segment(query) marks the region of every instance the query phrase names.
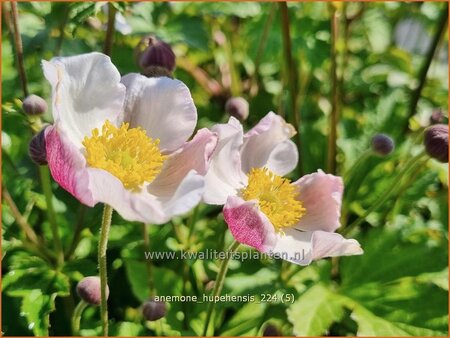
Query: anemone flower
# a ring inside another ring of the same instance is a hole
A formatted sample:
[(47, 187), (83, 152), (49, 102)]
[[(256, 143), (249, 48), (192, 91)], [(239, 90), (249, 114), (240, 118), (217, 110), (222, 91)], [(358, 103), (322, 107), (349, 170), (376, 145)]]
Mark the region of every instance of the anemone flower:
[(261, 252), (276, 256), (300, 265), (308, 265), (314, 260), (325, 257), (362, 254), (362, 249), (355, 239), (346, 239), (334, 232), (340, 225), (339, 219), (343, 190), (342, 178), (320, 171), (307, 175), (294, 182), (282, 177), (294, 169), (298, 160), (298, 153), (295, 145), (290, 139), (295, 133), (295, 129), (278, 115), (270, 112), (252, 129), (244, 134), (242, 126), (233, 116), (227, 124), (218, 124), (211, 129), (219, 135), (219, 141), (210, 163), (210, 168), (207, 174), (204, 201), (209, 204), (224, 204), (223, 215), (234, 238), (239, 242), (250, 246)]
[(91, 207), (100, 202), (108, 204), (127, 220), (158, 224), (166, 223), (173, 216), (187, 212), (200, 201), (204, 186), (204, 179), (211, 154), (217, 143), (217, 136), (206, 129), (199, 130), (191, 141), (187, 141), (193, 132), (197, 121), (196, 109), (188, 89), (181, 81), (165, 78), (147, 78), (138, 74), (129, 74), (122, 78), (108, 56), (97, 52), (75, 56), (54, 58), (49, 62), (43, 61), (44, 74), (52, 87), (52, 100), (54, 124), (45, 130), (46, 156), (52, 176), (61, 186), (84, 204)]

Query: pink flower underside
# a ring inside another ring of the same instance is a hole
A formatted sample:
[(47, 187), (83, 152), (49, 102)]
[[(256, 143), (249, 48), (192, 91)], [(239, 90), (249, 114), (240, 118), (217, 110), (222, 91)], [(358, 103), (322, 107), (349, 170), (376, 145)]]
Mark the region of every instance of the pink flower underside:
[(244, 201), (238, 197), (229, 197), (223, 211), (224, 217), (234, 238), (241, 243), (251, 246), (261, 252), (266, 252), (273, 248), (275, 241), (275, 232), (272, 225), (265, 215), (257, 209), (257, 206), (252, 201)]
[(47, 159), (49, 168), (54, 179), (59, 185), (74, 196), (81, 202), (89, 206), (93, 206), (95, 204), (93, 200), (91, 192), (89, 190), (89, 180), (88, 173), (84, 170), (85, 164), (85, 160), (76, 148), (69, 142), (65, 142), (55, 126), (47, 127), (45, 134)]

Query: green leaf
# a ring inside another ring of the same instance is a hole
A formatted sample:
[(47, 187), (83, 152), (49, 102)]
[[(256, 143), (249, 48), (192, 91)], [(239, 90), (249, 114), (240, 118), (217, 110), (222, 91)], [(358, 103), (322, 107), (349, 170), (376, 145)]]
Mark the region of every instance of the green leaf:
[(355, 307), (353, 312), (352, 317), (358, 324), (358, 330), (357, 335), (360, 336), (410, 336), (410, 334), (397, 326), (395, 324), (378, 317), (372, 313), (361, 306)]
[(289, 321), (293, 324), (293, 331), (295, 335), (302, 336), (320, 336), (326, 334), (333, 323), (338, 321), (344, 316), (344, 309), (342, 301), (340, 297), (334, 293), (328, 287), (318, 284), (309, 289), (303, 294), (291, 305), (287, 311)]
[(39, 336), (48, 336), (50, 332), (48, 332), (50, 324), (49, 319), (49, 314), (55, 310), (55, 302), (56, 294), (48, 295), (44, 295), (41, 291), (36, 289), (31, 291), (24, 297), (22, 302), (21, 311), (26, 318), (28, 322), (28, 329), (32, 331), (34, 335)]

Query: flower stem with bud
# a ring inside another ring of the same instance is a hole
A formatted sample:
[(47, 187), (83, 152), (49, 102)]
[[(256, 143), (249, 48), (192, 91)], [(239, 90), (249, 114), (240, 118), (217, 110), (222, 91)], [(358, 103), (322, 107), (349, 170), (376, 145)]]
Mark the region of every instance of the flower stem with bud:
[(80, 328), (81, 316), (84, 310), (88, 305), (84, 300), (81, 300), (77, 305), (73, 313), (72, 320), (72, 332), (73, 336), (79, 336), (80, 334)]

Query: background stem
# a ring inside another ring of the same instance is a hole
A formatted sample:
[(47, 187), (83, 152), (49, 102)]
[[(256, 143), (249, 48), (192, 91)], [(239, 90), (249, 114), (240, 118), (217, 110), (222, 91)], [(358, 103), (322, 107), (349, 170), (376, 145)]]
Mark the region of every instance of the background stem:
[(405, 133), (408, 129), (409, 125), (409, 119), (415, 115), (419, 99), (420, 99), (422, 91), (425, 85), (427, 74), (435, 54), (437, 47), (445, 32), (445, 28), (447, 25), (449, 4), (447, 3), (442, 10), (440, 15), (437, 21), (437, 27), (432, 41), (428, 50), (421, 68), (418, 75), (418, 85), (411, 94), (411, 98), (410, 105), (408, 112), (408, 116), (406, 120), (406, 125), (404, 129)]
[(101, 289), (101, 302), (100, 307), (101, 313), (101, 317), (103, 332), (103, 336), (108, 336), (108, 313), (106, 293), (107, 283), (107, 259), (106, 255), (108, 238), (110, 228), (113, 209), (109, 205), (105, 204), (104, 206), (100, 236), (98, 248), (98, 261), (100, 273)]
[(10, 2), (11, 8), (11, 15), (13, 30), (12, 35), (13, 33), (14, 44), (16, 52), (17, 61), (19, 76), (21, 83), (22, 89), (24, 94), (24, 98), (28, 96), (28, 92), (27, 81), (24, 64), (22, 39), (21, 38), (19, 24), (19, 18), (17, 6), (16, 2), (12, 1)]
[(112, 51), (112, 47), (114, 38), (115, 20), (116, 12), (116, 8), (110, 3), (108, 3), (108, 18), (106, 35), (105, 39), (103, 53), (109, 56), (110, 56)]
[[(207, 334), (210, 322), (213, 321), (213, 313), (215, 305), (215, 301), (216, 296), (219, 296), (222, 290), (226, 275), (228, 267), (229, 262), (232, 255), (230, 254), (233, 252), (239, 247), (240, 243), (235, 240), (231, 245), (227, 251), (227, 255), (225, 259), (221, 263), (217, 277), (214, 285), (213, 294), (214, 300), (211, 302), (209, 302), (205, 324), (203, 334), (205, 337)], [(214, 332), (211, 334), (214, 335)]]
[(73, 336), (80, 336), (80, 328), (81, 316), (84, 310), (87, 306), (89, 304), (82, 300), (81, 300), (76, 307), (73, 313), (72, 320), (72, 332)]
[(287, 77), (290, 101), (290, 111), (287, 115), (287, 121), (293, 125), (297, 131), (297, 134), (295, 140), (299, 153), (298, 166), (300, 175), (303, 175), (303, 167), (301, 141), (301, 122), (300, 113), (298, 109), (297, 80), (296, 76), (297, 74), (297, 69), (295, 65), (295, 61), (292, 54), (292, 50), (290, 28), (288, 7), (286, 2), (280, 2), (279, 4), (281, 15), (281, 23), (283, 43), (283, 52), (285, 60), (285, 74)]
[(338, 37), (338, 18), (337, 11), (334, 5), (330, 3), (331, 17), (331, 88), (331, 99), (332, 107), (329, 119), (328, 148), (327, 168), (329, 173), (336, 174), (337, 136), (337, 130), (339, 110), (339, 83), (337, 73), (337, 50), (336, 45)]
[(61, 264), (64, 262), (64, 253), (59, 233), (56, 215), (53, 204), (53, 195), (51, 189), (50, 174), (47, 166), (39, 166), (39, 170), (42, 186), (43, 192), (45, 197), (47, 209), (47, 216), (49, 221), (56, 253), (58, 258), (58, 263)]

